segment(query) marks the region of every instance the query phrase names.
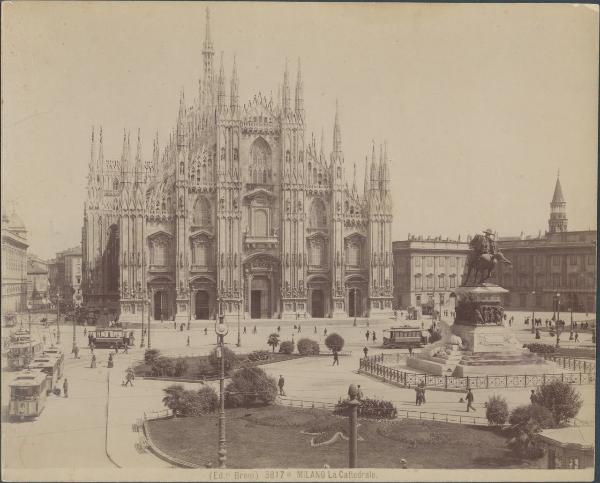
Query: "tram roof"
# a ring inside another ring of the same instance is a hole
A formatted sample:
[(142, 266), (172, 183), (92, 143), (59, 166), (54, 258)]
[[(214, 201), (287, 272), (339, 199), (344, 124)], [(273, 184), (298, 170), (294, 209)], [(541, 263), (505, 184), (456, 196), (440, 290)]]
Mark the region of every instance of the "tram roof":
[(27, 370), (21, 372), (17, 374), (15, 379), (8, 385), (13, 386), (36, 386), (42, 383), (46, 379), (47, 375), (39, 370), (31, 371)]

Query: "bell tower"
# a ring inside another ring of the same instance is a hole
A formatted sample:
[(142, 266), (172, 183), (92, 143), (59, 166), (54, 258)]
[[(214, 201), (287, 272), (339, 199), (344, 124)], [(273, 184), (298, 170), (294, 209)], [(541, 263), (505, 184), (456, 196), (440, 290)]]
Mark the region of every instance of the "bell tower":
[(560, 173), (558, 173), (552, 200), (550, 204), (551, 210), (549, 221), (549, 233), (559, 233), (567, 231), (567, 224), (566, 203), (564, 198), (560, 181)]

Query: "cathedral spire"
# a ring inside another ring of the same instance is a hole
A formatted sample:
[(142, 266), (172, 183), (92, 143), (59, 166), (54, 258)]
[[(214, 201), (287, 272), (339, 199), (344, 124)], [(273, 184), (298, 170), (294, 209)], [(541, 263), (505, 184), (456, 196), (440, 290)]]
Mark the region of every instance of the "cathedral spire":
[(139, 127), (138, 129), (137, 145), (136, 156), (136, 171), (140, 173), (143, 171), (142, 155), (141, 153), (142, 149), (141, 138), (141, 132)]
[(295, 93), (295, 110), (297, 115), (302, 118), (304, 117), (303, 96), (303, 83), (301, 73), (301, 61), (298, 57), (298, 62), (297, 77)]
[(236, 110), (238, 107), (239, 98), (238, 95), (239, 81), (237, 72), (236, 57), (234, 54), (232, 76), (231, 80), (230, 99), (230, 106), (232, 110)]
[(364, 177), (363, 196), (364, 194), (365, 198), (369, 190), (369, 179), (368, 160), (368, 156), (365, 156)]
[(321, 137), (320, 150), (320, 157), (322, 161), (325, 159), (324, 137), (324, 127), (322, 127)]
[(290, 90), (289, 83), (288, 62), (286, 58), (283, 83), (282, 102), (282, 107), (284, 114), (288, 114), (290, 110)]
[(95, 130), (93, 126), (92, 125), (91, 142), (91, 150), (89, 168), (90, 172), (95, 168), (96, 162), (96, 148), (94, 132)]
[(180, 96), (180, 101), (178, 117), (177, 125), (176, 129), (177, 141), (177, 145), (178, 149), (182, 149), (185, 145), (185, 110), (186, 112), (185, 103), (185, 98), (184, 89), (182, 88)]
[(356, 179), (356, 162), (354, 162), (353, 165), (353, 182), (352, 189), (353, 193), (355, 193), (357, 192)]
[(98, 165), (100, 170), (102, 170), (104, 165), (103, 143), (103, 133), (102, 126), (100, 126), (99, 141), (98, 155), (97, 162)]
[(342, 151), (341, 144), (342, 144), (341, 139), (341, 132), (339, 122), (339, 108), (338, 101), (336, 98), (335, 118), (334, 122), (333, 139), (333, 150), (335, 153), (339, 153)]
[(371, 163), (370, 170), (370, 174), (371, 190), (379, 190), (379, 185), (378, 187), (379, 182), (377, 169), (376, 162), (376, 158), (375, 143), (373, 140), (372, 148)]
[(210, 21), (210, 10), (207, 6), (205, 11), (206, 13), (205, 33), (204, 48), (204, 52), (214, 52), (213, 50), (213, 46), (211, 38)]
[(214, 51), (211, 38), (210, 23), (210, 12), (208, 6), (206, 9), (206, 19), (205, 36), (203, 52), (203, 58), (204, 76), (202, 84), (204, 91), (202, 96), (202, 100), (206, 109), (212, 108), (214, 104), (214, 82), (213, 63)]
[(225, 78), (223, 60), (223, 52), (221, 52), (220, 67), (218, 80), (217, 95), (217, 102), (219, 111), (225, 107)]

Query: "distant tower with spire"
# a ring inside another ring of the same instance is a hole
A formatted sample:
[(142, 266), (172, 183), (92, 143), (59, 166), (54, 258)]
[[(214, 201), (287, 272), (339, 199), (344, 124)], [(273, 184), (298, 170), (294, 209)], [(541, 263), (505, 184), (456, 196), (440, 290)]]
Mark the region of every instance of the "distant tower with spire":
[(564, 198), (560, 181), (560, 172), (558, 172), (552, 200), (550, 204), (551, 210), (549, 221), (549, 233), (559, 233), (567, 231), (567, 224), (566, 203)]

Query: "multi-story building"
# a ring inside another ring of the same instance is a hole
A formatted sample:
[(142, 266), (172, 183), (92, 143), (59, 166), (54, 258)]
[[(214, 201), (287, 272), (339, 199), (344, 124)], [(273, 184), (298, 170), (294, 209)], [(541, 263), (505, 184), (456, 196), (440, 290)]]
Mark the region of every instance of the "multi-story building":
[(143, 304), (149, 303), (154, 318), (210, 319), (220, 310), (226, 317), (269, 318), (376, 316), (391, 314), (393, 291), (391, 227), (392, 214), (388, 151), (380, 147), (378, 158), (373, 147), (370, 161), (365, 161), (364, 193), (358, 193), (355, 175), (352, 185), (348, 185), (337, 105), (333, 126), (333, 144), (329, 157), (307, 133), (300, 62), (298, 66), (294, 101), (292, 105), (290, 75), (286, 64), (280, 95), (275, 100), (258, 93), (245, 105), (239, 104), (239, 82), (235, 58), (227, 97), (223, 59), (218, 71), (212, 67), (214, 54), (207, 11), (206, 33), (202, 55), (204, 71), (195, 102), (187, 106), (182, 92), (177, 123), (163, 151), (155, 138), (153, 159), (143, 160), (139, 131), (135, 155), (131, 152), (129, 134), (124, 135), (121, 159), (104, 159), (102, 129), (92, 143), (82, 239), (83, 253), (83, 288), (85, 304), (111, 306), (123, 319), (140, 317)]
[(28, 304), (34, 309), (46, 307), (49, 303), (49, 279), (48, 262), (30, 253), (27, 260)]
[(454, 309), (454, 300), (451, 295), (455, 288), (461, 284), (464, 268), (469, 250), (468, 242), (447, 239), (409, 235), (407, 240), (393, 242), (394, 266), (394, 305), (398, 310), (413, 307), (425, 314), (431, 313), (433, 309), (441, 311)]
[(505, 298), (505, 307), (513, 309), (518, 308), (523, 309), (554, 310), (556, 305), (555, 299), (560, 299), (560, 309), (587, 312), (595, 312), (596, 284), (596, 230), (578, 231), (568, 231), (566, 205), (559, 178), (557, 179), (552, 200), (548, 231), (543, 235), (499, 238), (498, 244), (505, 256), (513, 262), (512, 266), (507, 265), (499, 266), (494, 280), (510, 291)]
[(61, 297), (68, 304), (76, 304), (81, 303), (82, 299), (81, 285), (82, 279), (82, 251), (81, 246), (77, 246), (57, 253), (54, 263), (55, 266), (56, 286)]
[(4, 202), (1, 217), (2, 259), (2, 316), (14, 313), (27, 311), (27, 251), (28, 247), (26, 227), (14, 209), (9, 212), (4, 210)]

